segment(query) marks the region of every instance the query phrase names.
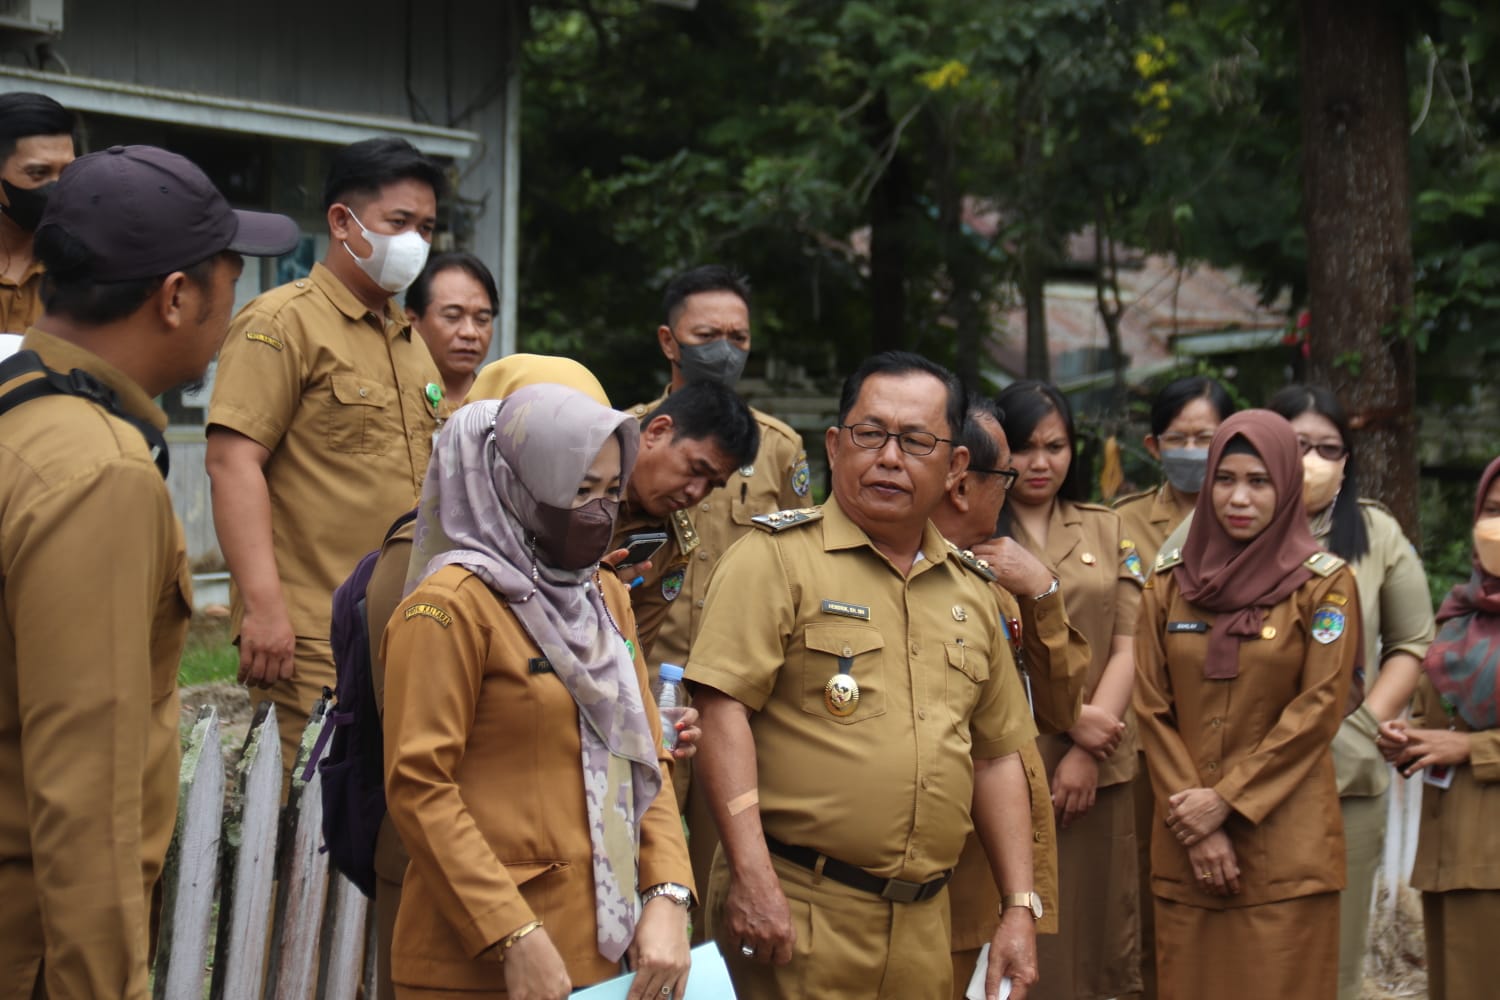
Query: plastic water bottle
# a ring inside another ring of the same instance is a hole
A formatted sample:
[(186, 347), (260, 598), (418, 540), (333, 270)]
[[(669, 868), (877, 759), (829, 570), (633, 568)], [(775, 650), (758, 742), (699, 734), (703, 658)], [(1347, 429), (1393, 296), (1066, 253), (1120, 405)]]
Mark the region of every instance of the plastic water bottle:
[(682, 718), (686, 710), (685, 700), (682, 684), (684, 672), (680, 664), (662, 663), (660, 668), (658, 685), (655, 694), (663, 731), (663, 746), (670, 751), (677, 746), (678, 734), (675, 726)]

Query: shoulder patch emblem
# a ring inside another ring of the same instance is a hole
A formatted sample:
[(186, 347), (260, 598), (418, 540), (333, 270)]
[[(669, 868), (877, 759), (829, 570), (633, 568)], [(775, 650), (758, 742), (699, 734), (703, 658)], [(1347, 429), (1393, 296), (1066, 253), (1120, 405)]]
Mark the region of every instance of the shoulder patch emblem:
[(439, 623), (442, 627), (447, 628), (452, 624), (453, 619), (451, 615), (443, 609), (429, 603), (419, 603), (411, 606), (406, 609), (403, 616), (405, 620), (409, 621), (418, 616), (423, 616), (431, 618)]
[(284, 345), (282, 341), (267, 334), (252, 330), (245, 333), (247, 340), (263, 343), (278, 351), (284, 350)]
[(821, 519), (823, 515), (821, 509), (808, 507), (784, 510), (752, 517), (752, 523), (763, 530), (773, 533), (777, 533), (786, 529), (812, 523)]
[(682, 591), (684, 583), (686, 567), (682, 564), (669, 569), (662, 579), (661, 586), (662, 597), (669, 602), (674, 601)]
[(1122, 564), (1135, 580), (1140, 583), (1145, 584), (1145, 576), (1143, 564), (1138, 552), (1132, 540), (1124, 539), (1119, 543), (1122, 554)]
[(1312, 637), (1320, 644), (1329, 644), (1340, 638), (1345, 629), (1345, 614), (1339, 607), (1330, 603), (1325, 603), (1318, 606), (1313, 615), (1311, 629)]
[(799, 497), (806, 497), (810, 488), (810, 471), (806, 455), (802, 452), (795, 463), (791, 475), (791, 486), (795, 495)]

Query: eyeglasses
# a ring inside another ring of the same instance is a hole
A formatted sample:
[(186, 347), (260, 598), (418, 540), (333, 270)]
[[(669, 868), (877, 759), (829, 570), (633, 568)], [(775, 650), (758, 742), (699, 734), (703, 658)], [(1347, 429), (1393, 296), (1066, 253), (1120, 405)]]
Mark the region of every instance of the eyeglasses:
[(1158, 442), (1162, 447), (1174, 449), (1190, 447), (1207, 449), (1211, 446), (1215, 431), (1203, 431), (1192, 435), (1175, 432), (1164, 433), (1158, 437)]
[(1329, 442), (1316, 443), (1299, 438), (1300, 453), (1304, 456), (1314, 451), (1323, 459), (1330, 462), (1337, 461), (1348, 454), (1348, 448), (1341, 443)]
[(916, 458), (931, 455), (939, 442), (953, 444), (951, 439), (941, 438), (928, 432), (920, 431), (890, 432), (876, 425), (864, 423), (849, 425), (839, 425), (842, 429), (848, 430), (855, 445), (868, 450), (882, 450), (890, 439), (895, 438), (901, 451)]
[(992, 469), (980, 468), (970, 466), (967, 472), (983, 475), (992, 475), (1001, 477), (1003, 481), (1003, 489), (1008, 490), (1012, 488), (1019, 475), (1019, 471), (1013, 468), (1001, 469)]

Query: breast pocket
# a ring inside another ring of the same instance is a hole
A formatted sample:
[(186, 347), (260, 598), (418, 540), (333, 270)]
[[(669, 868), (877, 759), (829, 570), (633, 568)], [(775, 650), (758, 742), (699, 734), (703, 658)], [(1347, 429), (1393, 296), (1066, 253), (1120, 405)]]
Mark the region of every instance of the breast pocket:
[(330, 375), (331, 393), (327, 408), (326, 429), (329, 448), (342, 453), (375, 455), (384, 453), (391, 436), (384, 432), (394, 395), (391, 388), (371, 379), (348, 373)]
[[(852, 725), (886, 714), (885, 697), (883, 639), (879, 631), (872, 626), (833, 624), (808, 625), (804, 632), (805, 651), (801, 663), (802, 687), (801, 704), (803, 711), (811, 715), (844, 725)], [(831, 709), (825, 696), (829, 684), (840, 672), (841, 659), (847, 662), (847, 671), (858, 685), (859, 697), (851, 714), (840, 716)]]
[(988, 656), (984, 651), (962, 642), (944, 643), (945, 654), (948, 668), (945, 672), (945, 692), (949, 712), (956, 729), (967, 736), (969, 723), (983, 687), (990, 677)]

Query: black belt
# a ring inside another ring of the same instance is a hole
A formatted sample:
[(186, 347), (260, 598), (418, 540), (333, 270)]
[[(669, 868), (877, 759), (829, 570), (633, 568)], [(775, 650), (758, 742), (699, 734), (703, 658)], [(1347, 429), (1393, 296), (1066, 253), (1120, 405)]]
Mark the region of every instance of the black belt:
[(892, 902), (909, 903), (926, 901), (937, 895), (949, 881), (953, 873), (951, 869), (931, 881), (920, 883), (893, 878), (887, 879), (876, 876), (858, 867), (821, 854), (814, 849), (786, 844), (766, 835), (765, 840), (771, 853), (804, 868), (844, 885), (879, 896)]

